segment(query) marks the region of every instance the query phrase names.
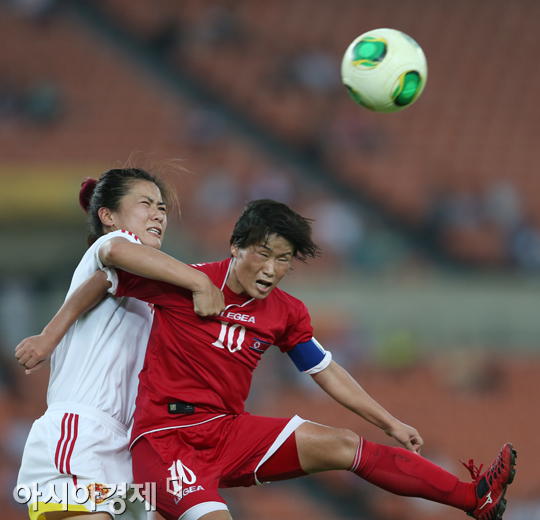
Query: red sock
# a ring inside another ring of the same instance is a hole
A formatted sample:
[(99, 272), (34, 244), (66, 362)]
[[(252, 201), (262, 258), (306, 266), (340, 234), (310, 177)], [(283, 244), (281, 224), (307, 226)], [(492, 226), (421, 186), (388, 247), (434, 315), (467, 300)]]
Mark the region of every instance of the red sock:
[(361, 438), (358, 450), (350, 470), (367, 481), (396, 495), (418, 497), (455, 507), (465, 511), (474, 510), (477, 502), (474, 484), (461, 482), (457, 477), (419, 455), (402, 448), (395, 448), (370, 442)]

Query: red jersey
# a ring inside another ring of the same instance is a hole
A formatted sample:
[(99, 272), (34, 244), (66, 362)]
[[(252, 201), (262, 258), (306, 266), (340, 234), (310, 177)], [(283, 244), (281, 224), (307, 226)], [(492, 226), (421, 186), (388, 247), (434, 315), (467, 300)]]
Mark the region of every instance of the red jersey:
[[(283, 352), (291, 350), (298, 344), (311, 340), (313, 332), (307, 307), (300, 301), (276, 287), (263, 301), (234, 293), (225, 285), (232, 259), (192, 266), (208, 275), (212, 282), (224, 291), (226, 310), (218, 317), (199, 317), (194, 312), (191, 292), (170, 284), (151, 280), (118, 270), (118, 285), (116, 296), (130, 296), (153, 304), (155, 314), (143, 368), (139, 376), (139, 387), (131, 442), (148, 432), (200, 423), (222, 415), (238, 415), (244, 411), (244, 404), (249, 393), (253, 371), (257, 366), (262, 354), (274, 344)], [(194, 409), (187, 407), (181, 403), (193, 405)]]

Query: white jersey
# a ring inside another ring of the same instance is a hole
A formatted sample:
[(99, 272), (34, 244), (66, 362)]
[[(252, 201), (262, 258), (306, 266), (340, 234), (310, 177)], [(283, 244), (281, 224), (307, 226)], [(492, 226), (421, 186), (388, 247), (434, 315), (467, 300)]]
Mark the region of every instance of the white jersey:
[[(51, 359), (51, 372), (47, 398), (48, 407), (54, 404), (72, 405), (76, 409), (78, 403), (99, 410), (129, 428), (132, 422), (138, 385), (138, 374), (142, 368), (153, 317), (149, 304), (129, 297), (117, 298), (109, 295), (93, 309), (82, 316), (71, 328), (56, 349)], [(121, 236), (135, 243), (141, 243), (135, 235), (126, 231), (115, 231), (99, 238), (86, 252), (74, 273), (68, 296), (91, 275), (103, 266), (99, 258), (100, 247), (113, 237)]]

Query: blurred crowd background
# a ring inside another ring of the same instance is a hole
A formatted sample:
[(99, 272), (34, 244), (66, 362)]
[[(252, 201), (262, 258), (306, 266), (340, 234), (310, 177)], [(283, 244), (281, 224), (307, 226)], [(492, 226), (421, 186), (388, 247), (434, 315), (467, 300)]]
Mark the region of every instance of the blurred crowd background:
[[(22, 338), (39, 333), (62, 303), (73, 271), (86, 248), (86, 217), (77, 202), (82, 179), (128, 163), (166, 171), (179, 192), (181, 215), (170, 222), (163, 250), (186, 262), (214, 261), (228, 256), (228, 238), (246, 200), (267, 197), (284, 202), (314, 221), (315, 236), (324, 254), (308, 266), (296, 265), (283, 287), (308, 303), (317, 337), (372, 395), (400, 419), (417, 427), (427, 443), (423, 454), (466, 480), (470, 478), (458, 459), (489, 465), (504, 442), (512, 441), (518, 451), (518, 475), (508, 494), (507, 520), (540, 520), (540, 480), (536, 455), (540, 369), (540, 187), (538, 139), (540, 135), (539, 69), (534, 60), (540, 53), (540, 4), (534, 0), (405, 0), (332, 0), (0, 0), (0, 287), (0, 517), (12, 520), (27, 518), (25, 509), (11, 498), (26, 436), (32, 423), (46, 408), (47, 369), (26, 377), (12, 355)], [(225, 491), (235, 520), (266, 519), (458, 520), (464, 513), (421, 501), (389, 496), (350, 474), (338, 472), (255, 488)], [(430, 69), (426, 89), (414, 106), (396, 114), (374, 114), (353, 104), (340, 82), (340, 60), (349, 43), (362, 32), (379, 27), (399, 28), (423, 46)], [(267, 353), (256, 373), (248, 408), (252, 413), (302, 417), (333, 426), (351, 428), (370, 439), (386, 443), (393, 441), (329, 400), (308, 377), (300, 375), (279, 353)]]

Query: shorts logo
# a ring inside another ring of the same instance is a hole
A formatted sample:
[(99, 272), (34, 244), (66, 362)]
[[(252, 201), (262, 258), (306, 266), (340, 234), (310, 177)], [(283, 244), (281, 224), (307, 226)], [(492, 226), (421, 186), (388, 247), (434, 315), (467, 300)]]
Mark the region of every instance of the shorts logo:
[(97, 505), (103, 503), (109, 496), (111, 489), (100, 483), (92, 483), (87, 486), (88, 491), (89, 495), (89, 499)]
[[(179, 498), (174, 500), (178, 503), (186, 494), (196, 491), (204, 490), (203, 486), (194, 486), (197, 479), (193, 471), (188, 468), (179, 460), (173, 462), (173, 463), (169, 469), (171, 477), (167, 478), (167, 492), (174, 495)], [(189, 487), (185, 487), (186, 484)]]

